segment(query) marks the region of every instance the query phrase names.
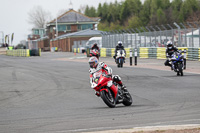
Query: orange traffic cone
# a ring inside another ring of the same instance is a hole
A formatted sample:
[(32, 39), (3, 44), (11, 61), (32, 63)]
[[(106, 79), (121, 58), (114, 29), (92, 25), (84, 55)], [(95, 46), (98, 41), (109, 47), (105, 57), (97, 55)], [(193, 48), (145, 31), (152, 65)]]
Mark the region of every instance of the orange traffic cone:
[(86, 55), (86, 52), (84, 52), (84, 55)]
[(74, 54), (75, 55), (76, 55), (75, 51)]

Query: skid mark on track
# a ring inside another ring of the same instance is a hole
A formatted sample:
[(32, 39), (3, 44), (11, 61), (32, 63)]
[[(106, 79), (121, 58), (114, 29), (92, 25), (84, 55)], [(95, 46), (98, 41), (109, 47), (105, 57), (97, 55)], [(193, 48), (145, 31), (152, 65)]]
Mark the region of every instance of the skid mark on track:
[(16, 72), (15, 68), (12, 73), (12, 76), (13, 80), (17, 80)]

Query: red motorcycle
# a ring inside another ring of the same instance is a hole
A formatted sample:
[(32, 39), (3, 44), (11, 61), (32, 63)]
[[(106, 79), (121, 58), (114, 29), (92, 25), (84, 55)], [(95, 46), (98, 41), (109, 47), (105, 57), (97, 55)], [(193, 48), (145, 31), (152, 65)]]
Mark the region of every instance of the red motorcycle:
[(121, 103), (125, 105), (126, 106), (130, 106), (132, 103), (132, 98), (129, 92), (127, 91), (122, 90), (120, 86), (117, 83), (113, 82), (112, 77), (110, 75), (102, 74), (102, 72), (100, 69), (99, 71), (94, 73), (91, 87), (92, 88), (99, 94), (107, 106), (111, 108), (114, 108), (116, 105), (117, 104)]
[(97, 49), (93, 49), (93, 51), (91, 48), (90, 53), (90, 57), (95, 56), (98, 60), (100, 55), (100, 54), (98, 50)]

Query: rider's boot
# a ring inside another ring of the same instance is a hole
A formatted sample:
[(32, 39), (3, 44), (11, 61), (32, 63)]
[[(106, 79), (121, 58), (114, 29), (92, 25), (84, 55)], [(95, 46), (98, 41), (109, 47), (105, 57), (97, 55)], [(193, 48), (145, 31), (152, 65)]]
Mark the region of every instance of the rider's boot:
[(121, 82), (123, 81), (119, 81), (117, 82), (121, 87), (121, 88), (125, 93), (127, 90), (126, 86)]
[(174, 70), (174, 65), (172, 63), (171, 68), (171, 70)]

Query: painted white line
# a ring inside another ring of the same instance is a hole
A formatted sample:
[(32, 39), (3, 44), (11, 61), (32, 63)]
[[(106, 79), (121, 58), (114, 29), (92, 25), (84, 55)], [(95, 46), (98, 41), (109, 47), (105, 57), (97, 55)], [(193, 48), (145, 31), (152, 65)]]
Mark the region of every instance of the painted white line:
[[(160, 130), (177, 129), (187, 129), (196, 128), (200, 128), (200, 124), (187, 124), (181, 125), (183, 124), (177, 125), (173, 124), (173, 123), (194, 122), (198, 123), (200, 122), (200, 119), (192, 119), (188, 120), (172, 121), (165, 122), (161, 122), (145, 124), (148, 125), (152, 125), (150, 126), (142, 126), (138, 125), (138, 127), (133, 127), (133, 125), (118, 126), (108, 127), (102, 127), (92, 128), (80, 129), (70, 130), (58, 131), (54, 131), (54, 133), (58, 133), (75, 132), (82, 132), (93, 133), (91, 132), (98, 133), (108, 133), (119, 132), (119, 131), (123, 132), (130, 133), (138, 131), (145, 131)], [(111, 130), (114, 129), (116, 130)], [(199, 122), (197, 122), (198, 120)], [(153, 126), (154, 125), (156, 126)], [(126, 128), (128, 129), (125, 129)], [(101, 130), (103, 131), (100, 131)]]
[(72, 57), (68, 59), (77, 59), (88, 58), (84, 56), (80, 56), (78, 57)]

